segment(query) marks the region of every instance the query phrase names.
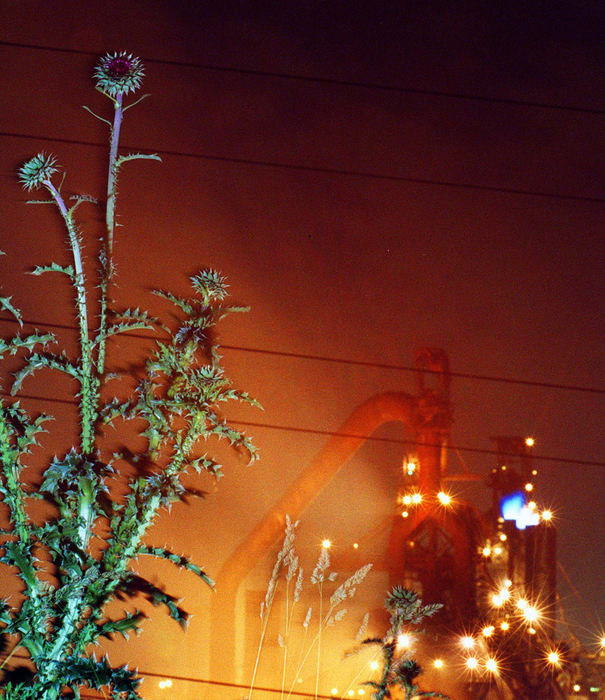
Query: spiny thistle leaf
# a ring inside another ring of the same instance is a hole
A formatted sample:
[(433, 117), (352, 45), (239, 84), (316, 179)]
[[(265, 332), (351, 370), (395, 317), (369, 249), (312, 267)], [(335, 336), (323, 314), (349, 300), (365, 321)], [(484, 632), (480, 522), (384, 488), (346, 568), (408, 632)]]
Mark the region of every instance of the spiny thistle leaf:
[(141, 555), (149, 555), (168, 560), (178, 567), (191, 571), (201, 578), (212, 588), (214, 588), (214, 582), (200, 567), (189, 561), (188, 557), (180, 556), (166, 549), (157, 547), (150, 547), (143, 545), (136, 552)]
[(0, 355), (7, 353), (14, 355), (20, 350), (27, 350), (31, 351), (36, 345), (40, 345), (44, 347), (55, 342), (55, 337), (51, 334), (39, 335), (36, 333), (23, 337), (17, 335), (13, 337), (7, 342), (3, 339), (0, 339)]
[(134, 613), (125, 612), (124, 617), (116, 620), (109, 620), (97, 626), (96, 636), (102, 636), (108, 638), (112, 638), (114, 634), (118, 633), (126, 639), (129, 639), (129, 633), (133, 631), (137, 634), (140, 632), (140, 622), (147, 617), (139, 610)]
[(37, 266), (29, 273), (35, 276), (39, 276), (47, 272), (59, 272), (67, 275), (70, 279), (74, 280), (74, 273), (72, 265), (63, 266), (53, 262), (49, 265)]
[(12, 314), (18, 322), (21, 327), (23, 325), (22, 321), (22, 317), (20, 312), (11, 302), (12, 297), (0, 297), (0, 307)]
[(14, 381), (11, 390), (11, 394), (14, 395), (19, 391), (24, 380), (38, 370), (45, 368), (58, 370), (78, 380), (81, 380), (81, 374), (79, 369), (69, 361), (66, 357), (48, 354), (34, 353), (27, 358), (25, 366), (14, 374)]

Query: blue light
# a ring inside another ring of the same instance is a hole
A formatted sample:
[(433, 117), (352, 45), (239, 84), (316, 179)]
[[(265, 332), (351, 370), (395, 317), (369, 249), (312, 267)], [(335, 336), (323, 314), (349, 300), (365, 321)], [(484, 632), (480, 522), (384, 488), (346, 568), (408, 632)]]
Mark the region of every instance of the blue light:
[(524, 496), (521, 492), (516, 492), (502, 498), (500, 503), (501, 515), (504, 520), (517, 520), (520, 516), (525, 503)]
[(518, 530), (523, 530), (528, 526), (534, 526), (539, 524), (539, 515), (530, 509), (525, 504), (525, 498), (523, 492), (515, 492), (502, 498), (500, 503), (501, 515), (504, 520), (514, 520)]

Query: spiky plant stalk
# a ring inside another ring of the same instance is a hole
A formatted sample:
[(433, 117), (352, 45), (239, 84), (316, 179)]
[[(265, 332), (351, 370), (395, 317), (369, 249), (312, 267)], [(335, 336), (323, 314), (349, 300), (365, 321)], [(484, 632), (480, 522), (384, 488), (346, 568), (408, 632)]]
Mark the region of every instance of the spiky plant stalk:
[[(155, 293), (175, 307), (181, 321), (171, 331), (140, 309), (113, 310), (109, 291), (114, 274), (113, 251), (118, 171), (125, 162), (139, 158), (160, 160), (153, 154), (119, 154), (119, 135), (125, 111), (124, 97), (139, 87), (144, 72), (139, 60), (128, 53), (114, 53), (102, 58), (95, 72), (97, 88), (113, 102), (114, 122), (94, 114), (110, 127), (109, 165), (105, 211), (106, 228), (95, 287), (101, 290), (96, 298), (85, 274), (87, 261), (82, 254), (82, 229), (75, 216), (81, 204), (96, 201), (86, 195), (76, 195), (71, 206), (54, 178), (59, 169), (53, 156), (39, 153), (20, 168), (20, 181), (27, 190), (42, 188), (52, 199), (40, 201), (56, 206), (65, 227), (73, 262), (66, 266), (53, 263), (34, 268), (35, 276), (50, 272), (67, 275), (74, 290), (74, 315), (79, 332), (78, 355), (48, 350), (55, 339), (50, 333), (0, 340), (0, 356), (25, 351), (25, 365), (16, 373), (11, 391), (16, 394), (25, 380), (42, 367), (60, 371), (77, 380), (80, 442), (62, 457), (54, 457), (43, 471), (39, 489), (27, 483), (22, 472), (48, 417), (31, 417), (16, 403), (0, 404), (0, 494), (8, 512), (8, 528), (0, 531), (0, 563), (15, 568), (22, 584), (23, 601), (12, 606), (0, 601), (0, 622), (4, 636), (17, 638), (9, 657), (20, 647), (28, 653), (33, 669), (29, 681), (16, 680), (3, 661), (4, 679), (0, 695), (6, 699), (57, 700), (67, 688), (78, 698), (81, 687), (107, 688), (112, 698), (139, 699), (137, 674), (126, 667), (113, 668), (107, 658), (97, 659), (89, 650), (101, 638), (136, 631), (144, 614), (127, 609), (119, 619), (109, 619), (103, 611), (113, 598), (142, 595), (155, 605), (164, 605), (172, 617), (184, 626), (188, 616), (173, 596), (133, 572), (131, 562), (141, 556), (164, 558), (213, 586), (204, 570), (183, 556), (145, 543), (145, 535), (159, 512), (188, 495), (200, 495), (183, 487), (182, 476), (192, 471), (221, 475), (221, 465), (199, 447), (212, 434), (255, 459), (256, 451), (249, 439), (222, 419), (217, 407), (228, 400), (258, 405), (247, 393), (235, 390), (222, 372), (218, 347), (210, 341), (212, 327), (226, 314), (246, 310), (225, 305), (227, 286), (222, 276), (210, 269), (191, 277), (193, 296), (186, 299), (161, 290)], [(147, 359), (134, 390), (126, 383), (127, 399), (101, 397), (101, 387), (108, 378), (129, 377), (128, 373), (106, 373), (106, 346), (112, 337), (132, 330), (159, 331), (167, 333)], [(102, 424), (145, 426), (140, 432), (147, 444), (139, 454), (122, 453), (106, 454), (99, 434)], [(31, 498), (46, 499), (56, 507), (56, 515), (39, 524), (31, 519), (28, 509)], [(137, 467), (138, 462), (155, 465), (153, 470), (125, 482), (114, 466), (121, 462)], [(0, 297), (0, 307), (22, 320), (9, 297)], [(108, 533), (101, 547), (91, 547), (91, 536), (104, 530)], [(119, 481), (125, 496), (113, 497), (111, 486)], [(89, 320), (95, 304), (98, 330), (91, 330)]]
[(382, 700), (392, 697), (391, 689), (399, 687), (404, 692), (404, 700), (420, 700), (424, 698), (439, 698), (443, 700), (449, 700), (449, 698), (437, 691), (421, 691), (416, 683), (416, 679), (422, 672), (420, 665), (407, 653), (397, 654), (397, 641), (400, 634), (411, 627), (417, 627), (425, 618), (433, 615), (443, 606), (439, 604), (423, 605), (417, 593), (412, 590), (397, 586), (387, 595), (385, 606), (390, 615), (390, 627), (384, 638), (372, 638), (364, 640), (363, 644), (371, 644), (380, 646), (383, 663), (380, 681), (368, 681), (364, 684), (374, 689), (371, 696), (373, 700)]

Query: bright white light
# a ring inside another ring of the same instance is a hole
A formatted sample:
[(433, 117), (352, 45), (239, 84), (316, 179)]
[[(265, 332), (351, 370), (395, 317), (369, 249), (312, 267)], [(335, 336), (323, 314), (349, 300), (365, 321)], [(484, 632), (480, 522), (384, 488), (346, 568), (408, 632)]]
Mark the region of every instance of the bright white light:
[(475, 639), (469, 635), (464, 636), (460, 638), (460, 643), (465, 649), (470, 649), (474, 647), (475, 645)]
[(441, 504), (445, 506), (449, 505), (451, 503), (452, 499), (450, 495), (442, 491), (440, 491), (437, 495), (437, 497)]
[(433, 665), (435, 668), (439, 669), (443, 668), (444, 664), (443, 660), (439, 658), (438, 658), (434, 660)]
[(465, 663), (466, 663), (467, 668), (471, 670), (476, 670), (478, 667), (479, 663), (476, 657), (470, 657), (468, 658), (467, 658)]
[(412, 636), (406, 633), (402, 633), (398, 635), (397, 641), (397, 645), (402, 649), (408, 649), (411, 647), (413, 640)]
[(525, 442), (526, 446), (531, 447), (533, 447), (535, 444), (535, 440), (533, 437), (529, 436), (525, 439)]
[(516, 519), (516, 525), (517, 529), (524, 530), (528, 526), (534, 526), (539, 524), (540, 517), (539, 514), (525, 506), (520, 510), (518, 517)]
[(327, 549), (329, 549), (330, 548), (332, 544), (330, 540), (328, 539), (324, 539), (322, 542), (322, 548)]
[(523, 615), (528, 622), (533, 622), (537, 621), (539, 617), (539, 613), (537, 609), (533, 606), (528, 605), (523, 611)]
[(494, 673), (496, 673), (498, 669), (498, 665), (496, 659), (490, 657), (486, 659), (485, 666), (488, 671)]

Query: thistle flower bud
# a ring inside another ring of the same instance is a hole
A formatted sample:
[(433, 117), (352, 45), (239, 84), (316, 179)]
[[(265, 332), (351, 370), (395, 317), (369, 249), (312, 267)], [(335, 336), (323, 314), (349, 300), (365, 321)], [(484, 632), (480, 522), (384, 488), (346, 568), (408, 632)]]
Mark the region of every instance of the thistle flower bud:
[(52, 155), (48, 155), (43, 152), (40, 152), (24, 164), (19, 170), (19, 179), (24, 189), (30, 191), (41, 186), (45, 181), (50, 180), (53, 173), (57, 172), (58, 168), (54, 167), (57, 159)]
[(134, 91), (140, 87), (144, 73), (144, 68), (139, 58), (125, 52), (114, 52), (101, 58), (93, 74), (97, 88), (112, 98), (120, 94), (124, 95)]

